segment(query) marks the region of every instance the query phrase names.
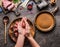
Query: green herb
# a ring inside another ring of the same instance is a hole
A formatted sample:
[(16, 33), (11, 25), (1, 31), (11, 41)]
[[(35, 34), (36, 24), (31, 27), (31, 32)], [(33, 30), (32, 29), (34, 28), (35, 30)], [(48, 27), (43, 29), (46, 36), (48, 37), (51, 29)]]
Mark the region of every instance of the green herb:
[(17, 0), (12, 1), (15, 3), (16, 3), (19, 1)]

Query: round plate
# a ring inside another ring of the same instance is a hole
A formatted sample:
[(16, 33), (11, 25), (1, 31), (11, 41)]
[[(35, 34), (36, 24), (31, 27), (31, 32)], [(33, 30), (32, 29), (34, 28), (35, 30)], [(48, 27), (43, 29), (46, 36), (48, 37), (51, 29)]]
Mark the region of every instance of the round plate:
[(52, 13), (51, 13), (47, 11), (43, 11), (41, 12), (36, 16), (35, 23), (36, 27), (40, 30), (44, 32), (48, 32), (48, 31), (52, 30), (55, 24), (55, 19)]
[[(17, 18), (19, 19), (16, 19), (10, 24), (9, 29), (9, 35), (14, 42), (18, 41), (17, 40), (17, 38), (14, 34), (14, 31), (11, 29), (12, 28), (10, 27), (14, 25), (16, 21), (21, 21), (22, 18)], [(29, 23), (29, 24), (31, 28), (30, 31), (31, 34), (34, 38), (35, 31), (34, 27), (31, 21), (29, 20), (26, 21)]]

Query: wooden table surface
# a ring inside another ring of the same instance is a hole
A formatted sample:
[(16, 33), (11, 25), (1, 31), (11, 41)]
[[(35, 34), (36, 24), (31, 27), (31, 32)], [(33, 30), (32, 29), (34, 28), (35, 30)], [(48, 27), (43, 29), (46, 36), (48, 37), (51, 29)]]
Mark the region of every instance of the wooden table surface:
[[(54, 16), (56, 20), (56, 26), (53, 31), (52, 31), (49, 33), (43, 33), (39, 31), (36, 29), (35, 33), (36, 31), (35, 37), (36, 38), (34, 38), (41, 47), (60, 47), (60, 9), (59, 9), (57, 13), (56, 11), (56, 14)], [(15, 18), (19, 18), (17, 17), (16, 17), (14, 13), (12, 12), (11, 12), (6, 15), (4, 13), (0, 13), (0, 47), (14, 47), (15, 43), (11, 40), (8, 34), (8, 29), (10, 24)], [(32, 11), (34, 13), (32, 14), (26, 9), (20, 10), (18, 7), (18, 10), (21, 14), (19, 17), (24, 17), (24, 16), (31, 20), (34, 25), (34, 20), (38, 12), (34, 3), (34, 7)], [(2, 21), (2, 20), (4, 16), (7, 16), (9, 17), (10, 21), (8, 25), (7, 26), (7, 45), (4, 45), (4, 25)], [(60, 8), (60, 0), (57, 0), (56, 6), (58, 6)], [(27, 45), (24, 45), (24, 47), (30, 47), (32, 46), (28, 43)], [(50, 6), (46, 7), (49, 8), (53, 8)]]

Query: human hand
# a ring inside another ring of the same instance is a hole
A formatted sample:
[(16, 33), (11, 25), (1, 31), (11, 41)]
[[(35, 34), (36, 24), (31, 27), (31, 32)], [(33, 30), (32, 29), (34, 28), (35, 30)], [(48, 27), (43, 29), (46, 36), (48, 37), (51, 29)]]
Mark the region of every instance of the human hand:
[(23, 35), (27, 34), (28, 32), (29, 34), (30, 28), (30, 27), (27, 21), (27, 18), (25, 17), (23, 18), (22, 19), (20, 23), (19, 21), (18, 28), (18, 32), (22, 34)]
[(29, 33), (28, 33), (25, 35), (28, 39), (29, 40), (33, 38), (31, 34)]
[(27, 21), (25, 20), (24, 20), (26, 24), (26, 30), (27, 34), (26, 32), (25, 37), (27, 37), (29, 39), (33, 38), (30, 32), (30, 27)]

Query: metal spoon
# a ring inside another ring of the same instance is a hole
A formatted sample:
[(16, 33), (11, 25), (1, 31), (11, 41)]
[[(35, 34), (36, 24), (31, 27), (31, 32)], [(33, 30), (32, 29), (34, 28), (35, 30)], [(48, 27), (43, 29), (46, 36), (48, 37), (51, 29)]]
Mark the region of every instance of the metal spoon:
[(5, 26), (5, 30), (4, 34), (5, 38), (4, 37), (5, 45), (7, 43), (6, 38), (6, 27), (9, 21), (9, 19), (6, 15), (4, 18), (3, 16), (3, 22)]

